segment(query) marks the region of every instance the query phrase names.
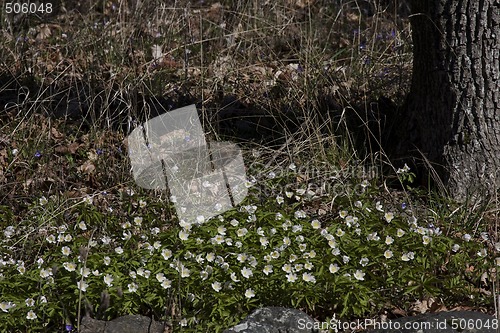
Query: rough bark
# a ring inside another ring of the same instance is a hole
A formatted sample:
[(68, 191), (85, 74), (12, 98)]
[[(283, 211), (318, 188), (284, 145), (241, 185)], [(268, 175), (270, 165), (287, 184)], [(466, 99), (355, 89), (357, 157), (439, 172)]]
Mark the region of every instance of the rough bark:
[(500, 185), (500, 146), (500, 68), (499, 64), (500, 16), (500, 2), (496, 0), (411, 0), (412, 14), (411, 18), (414, 53), (413, 75), (411, 89), (406, 106), (410, 126), (407, 130), (411, 142), (434, 166), (450, 195), (462, 201), (468, 194), (484, 196), (493, 193)]

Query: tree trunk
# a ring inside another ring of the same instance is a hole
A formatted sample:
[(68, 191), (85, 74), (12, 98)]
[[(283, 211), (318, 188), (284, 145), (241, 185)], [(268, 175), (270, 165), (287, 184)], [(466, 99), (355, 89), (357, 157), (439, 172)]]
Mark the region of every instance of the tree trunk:
[(461, 201), (470, 194), (485, 196), (500, 188), (500, 151), (500, 68), (499, 64), (500, 16), (500, 2), (496, 0), (411, 0), (412, 12), (411, 20), (414, 51), (413, 76), (410, 93), (406, 103), (407, 119), (410, 124), (406, 134), (410, 137), (410, 142), (430, 161), (451, 196)]

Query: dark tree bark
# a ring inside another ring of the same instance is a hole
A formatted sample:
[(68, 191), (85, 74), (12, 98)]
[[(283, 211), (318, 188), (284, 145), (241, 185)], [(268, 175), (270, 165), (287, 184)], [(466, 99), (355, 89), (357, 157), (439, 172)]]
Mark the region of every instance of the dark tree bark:
[(417, 148), (433, 165), (450, 195), (462, 201), (469, 194), (485, 196), (500, 188), (500, 68), (499, 64), (500, 16), (500, 2), (496, 0), (411, 0), (412, 11), (411, 20), (414, 51), (413, 75), (411, 89), (406, 105), (406, 116), (409, 123), (406, 133), (412, 146)]

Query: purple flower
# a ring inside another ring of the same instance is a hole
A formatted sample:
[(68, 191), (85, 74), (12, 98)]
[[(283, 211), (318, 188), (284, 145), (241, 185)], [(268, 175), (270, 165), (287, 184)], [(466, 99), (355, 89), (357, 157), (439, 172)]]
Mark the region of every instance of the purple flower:
[(406, 209), (407, 205), (404, 201), (401, 205), (402, 209)]
[(34, 155), (35, 157), (40, 158), (42, 154), (41, 153), (41, 152), (37, 150), (35, 154)]
[(99, 148), (97, 149), (96, 150), (97, 155), (101, 155), (103, 152), (103, 150)]
[(69, 324), (66, 324), (65, 327), (66, 332), (71, 332), (73, 330), (73, 326)]

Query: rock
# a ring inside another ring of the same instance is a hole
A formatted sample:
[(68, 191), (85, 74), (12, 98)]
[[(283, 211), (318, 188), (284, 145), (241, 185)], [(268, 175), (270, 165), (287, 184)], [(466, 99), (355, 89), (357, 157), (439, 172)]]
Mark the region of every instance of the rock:
[(85, 316), (82, 320), (80, 330), (81, 333), (162, 333), (166, 332), (164, 324), (157, 322), (146, 316), (134, 315), (126, 315), (128, 316), (123, 316), (110, 321), (104, 321), (98, 320)]
[(319, 331), (314, 328), (314, 320), (302, 311), (280, 307), (265, 307), (256, 310), (240, 323), (237, 325), (223, 332), (224, 333), (281, 333), (285, 332), (290, 333), (319, 333)]
[(478, 312), (464, 311), (457, 311), (455, 312), (441, 312), (433, 314), (428, 314), (409, 317), (403, 317), (391, 321), (387, 321), (384, 327), (381, 322), (377, 324), (381, 325), (375, 329), (365, 331), (368, 333), (477, 333), (494, 333), (499, 324), (498, 320), (492, 316)]

